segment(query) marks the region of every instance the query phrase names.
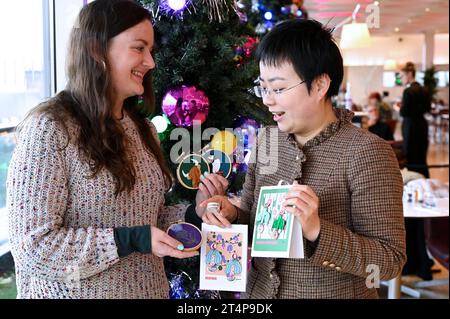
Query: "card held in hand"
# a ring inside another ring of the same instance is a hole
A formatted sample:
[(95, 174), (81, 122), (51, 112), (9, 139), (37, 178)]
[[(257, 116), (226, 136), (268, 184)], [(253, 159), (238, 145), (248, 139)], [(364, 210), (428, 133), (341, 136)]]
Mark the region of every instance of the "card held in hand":
[(251, 256), (256, 257), (291, 258), (304, 258), (304, 252), (302, 230), (300, 222), (290, 213), (284, 210), (282, 206), (284, 198), (292, 185), (283, 186), (269, 186), (261, 187), (259, 198), (258, 200), (253, 232)]
[(205, 290), (213, 290), (237, 292), (246, 292), (247, 277), (248, 225), (233, 225), (229, 228), (222, 228), (202, 223), (202, 232), (204, 240), (201, 247), (200, 256), (200, 289)]

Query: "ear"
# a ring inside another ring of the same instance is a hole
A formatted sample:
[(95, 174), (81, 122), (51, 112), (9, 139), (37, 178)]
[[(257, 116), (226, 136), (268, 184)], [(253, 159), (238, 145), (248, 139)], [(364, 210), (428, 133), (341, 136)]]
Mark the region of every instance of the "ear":
[(325, 98), (331, 83), (331, 80), (328, 74), (322, 74), (314, 80), (314, 81), (313, 89), (319, 101)]

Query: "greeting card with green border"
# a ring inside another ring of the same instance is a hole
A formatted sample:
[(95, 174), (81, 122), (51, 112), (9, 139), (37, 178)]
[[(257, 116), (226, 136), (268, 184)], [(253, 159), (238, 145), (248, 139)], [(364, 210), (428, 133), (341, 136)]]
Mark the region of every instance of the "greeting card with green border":
[(251, 257), (258, 257), (289, 258), (304, 258), (304, 254), (302, 230), (300, 222), (291, 214), (283, 209), (282, 205), (284, 198), (292, 185), (285, 186), (269, 186), (261, 187), (255, 219), (252, 243)]

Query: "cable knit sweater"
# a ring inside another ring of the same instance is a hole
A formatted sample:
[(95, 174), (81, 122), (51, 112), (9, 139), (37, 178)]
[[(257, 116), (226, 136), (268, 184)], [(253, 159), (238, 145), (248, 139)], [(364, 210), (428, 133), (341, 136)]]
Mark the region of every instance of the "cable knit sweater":
[(76, 125), (69, 125), (69, 135), (58, 125), (43, 115), (31, 117), (20, 132), (17, 145), (9, 168), (7, 184), (7, 205), (9, 212), (9, 235), (16, 268), (18, 298), (168, 298), (168, 284), (164, 271), (163, 260), (151, 254), (134, 253), (124, 258), (119, 258), (112, 228), (153, 225), (165, 230), (171, 222), (183, 218), (185, 206), (164, 207), (164, 185), (162, 172), (154, 156), (147, 151), (131, 118), (125, 114), (121, 122), (130, 141), (129, 153), (133, 160), (137, 176), (135, 185), (131, 193), (123, 192), (115, 198), (113, 177), (105, 168), (95, 177), (91, 179), (88, 165), (80, 159), (80, 155), (72, 139), (78, 135)]

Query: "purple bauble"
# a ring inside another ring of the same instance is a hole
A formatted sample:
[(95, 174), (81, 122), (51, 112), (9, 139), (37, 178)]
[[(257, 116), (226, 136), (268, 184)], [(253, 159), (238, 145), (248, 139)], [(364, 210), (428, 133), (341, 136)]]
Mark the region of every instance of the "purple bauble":
[(199, 90), (194, 86), (186, 86), (184, 85), (170, 89), (164, 96), (162, 104), (162, 109), (173, 125), (180, 127), (191, 127), (195, 122), (201, 124), (206, 121), (209, 111), (209, 100), (203, 91)]
[(181, 223), (177, 224), (174, 224), (170, 226), (168, 231), (168, 235), (178, 240), (183, 244), (185, 249), (190, 249), (197, 248), (201, 244), (202, 240), (202, 235), (198, 228), (191, 224), (185, 223)]

